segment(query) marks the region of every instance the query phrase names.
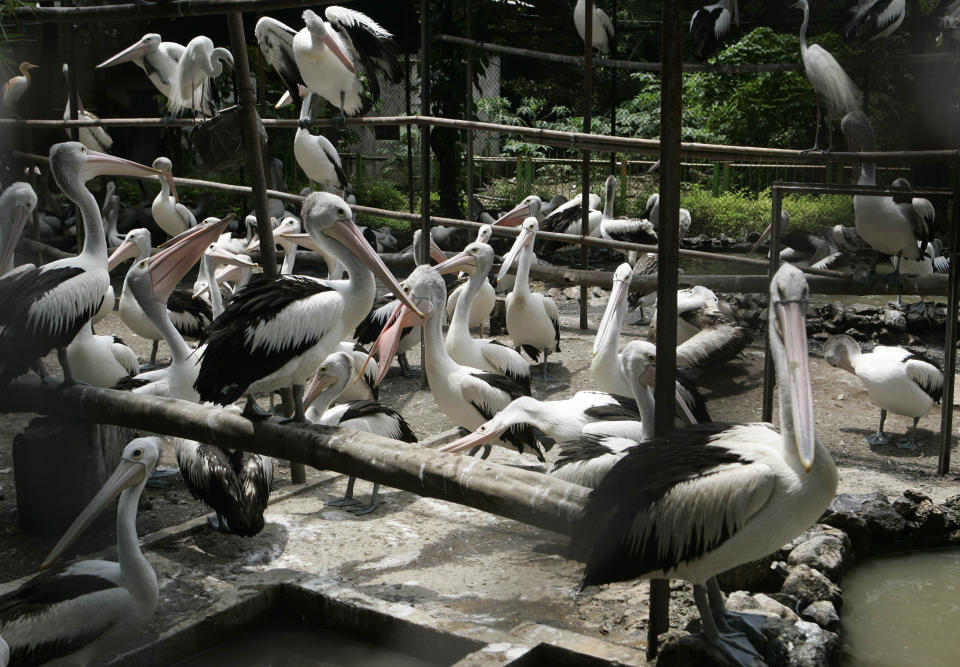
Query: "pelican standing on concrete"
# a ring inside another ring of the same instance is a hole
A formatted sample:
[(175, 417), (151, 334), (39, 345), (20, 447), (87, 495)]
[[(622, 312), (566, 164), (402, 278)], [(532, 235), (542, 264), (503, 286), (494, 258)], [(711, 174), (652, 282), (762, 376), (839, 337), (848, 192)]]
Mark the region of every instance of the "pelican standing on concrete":
[(40, 567), (49, 567), (117, 496), (117, 562), (86, 560), (73, 563), (60, 570), (42, 572), (15, 590), (0, 597), (0, 633), (9, 646), (11, 663), (15, 665), (63, 664), (80, 665), (104, 662), (133, 637), (153, 616), (158, 600), (159, 587), (155, 572), (140, 550), (136, 527), (137, 506), (142, 492), (157, 462), (160, 450), (159, 437), (133, 439), (124, 449), (120, 463), (101, 489), (81, 512)]
[(629, 450), (591, 494), (581, 522), (575, 530), (570, 546), (579, 555), (587, 555), (583, 586), (639, 578), (680, 578), (691, 582), (706, 639), (739, 664), (754, 664), (760, 657), (744, 635), (729, 628), (722, 592), (707, 583), (714, 575), (771, 553), (810, 526), (834, 498), (838, 475), (830, 454), (816, 438), (804, 319), (809, 289), (800, 270), (784, 264), (770, 282), (769, 339), (777, 374), (781, 430), (780, 434), (769, 424), (708, 424), (689, 427)]

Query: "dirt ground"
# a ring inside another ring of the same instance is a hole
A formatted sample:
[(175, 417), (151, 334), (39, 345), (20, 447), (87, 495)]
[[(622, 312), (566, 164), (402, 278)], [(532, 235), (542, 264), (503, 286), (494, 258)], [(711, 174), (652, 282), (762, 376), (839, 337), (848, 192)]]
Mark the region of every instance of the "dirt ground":
[[(960, 492), (956, 472), (944, 477), (936, 475), (940, 413), (937, 407), (920, 420), (917, 451), (900, 450), (893, 444), (872, 448), (863, 438), (876, 430), (880, 412), (869, 401), (858, 379), (823, 362), (818, 343), (811, 341), (811, 376), (815, 396), (817, 432), (840, 468), (840, 492), (861, 493), (879, 491), (894, 497), (906, 488), (917, 488), (939, 501)], [(25, 428), (32, 415), (0, 415), (0, 583), (34, 572), (55, 541), (19, 530), (12, 448), (13, 436)], [(561, 314), (561, 352), (551, 356), (550, 373), (559, 379), (553, 384), (534, 383), (534, 395), (539, 398), (562, 398), (578, 390), (593, 388), (589, 374), (590, 347), (606, 301), (606, 293), (594, 289), (589, 311), (589, 330), (578, 330), (577, 302), (554, 289)], [(760, 419), (763, 355), (760, 337), (740, 357), (722, 368), (706, 371), (699, 382), (713, 419), (720, 421), (754, 421)], [(428, 391), (420, 388), (420, 380), (401, 378), (396, 365), (383, 386), (380, 400), (403, 413), (419, 437), (424, 438), (454, 426), (436, 408)], [(178, 474), (164, 479), (162, 488), (148, 487), (141, 502), (138, 525), (141, 536), (207, 513), (204, 507), (189, 496)], [(122, 337), (144, 360), (149, 354), (149, 344), (133, 336), (114, 313), (97, 326), (98, 333), (114, 333)], [(906, 432), (911, 419), (890, 414), (886, 423), (886, 432), (895, 436)], [(637, 317), (628, 316), (621, 344), (636, 337), (646, 337), (647, 327), (631, 323)], [(275, 490), (290, 485), (289, 469), (284, 462), (277, 462)], [(517, 455), (501, 450), (494, 452), (491, 460), (510, 463), (521, 463)], [(171, 448), (167, 448), (160, 465), (176, 467)], [(419, 363), (419, 350), (412, 350), (408, 355), (413, 366)], [(536, 465), (533, 459), (521, 461), (525, 465)], [(390, 504), (390, 493), (386, 494), (385, 506)], [(318, 473), (308, 469), (308, 479)], [(58, 368), (52, 357), (48, 366)], [(161, 345), (161, 361), (166, 349)]]

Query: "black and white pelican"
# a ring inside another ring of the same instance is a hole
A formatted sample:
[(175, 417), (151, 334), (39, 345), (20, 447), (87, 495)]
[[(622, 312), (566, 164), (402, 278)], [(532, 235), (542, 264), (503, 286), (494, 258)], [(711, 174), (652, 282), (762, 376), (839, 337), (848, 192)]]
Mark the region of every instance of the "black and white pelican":
[(528, 217), (522, 225), (521, 231), (508, 254), (504, 259), (497, 277), (498, 281), (505, 275), (513, 263), (517, 262), (516, 278), (513, 289), (506, 299), (506, 323), (508, 332), (514, 342), (536, 361), (543, 353), (542, 376), (544, 381), (552, 380), (547, 373), (547, 361), (550, 351), (560, 352), (559, 313), (555, 302), (549, 296), (529, 291), (529, 270), (534, 258), (533, 246), (538, 226), (535, 217)]
[[(299, 32), (270, 17), (262, 17), (257, 23), (255, 31), (258, 43), (265, 58), (276, 70), (285, 84), (291, 102), (299, 97), (298, 85), (302, 84), (323, 97), (340, 110), (340, 118), (361, 113), (371, 102), (364, 97), (356, 63), (359, 61), (374, 100), (380, 97), (379, 77), (383, 76), (391, 82), (399, 81), (403, 72), (398, 56), (398, 51), (390, 33), (365, 14), (340, 6), (327, 6), (324, 11), (325, 21), (312, 10), (305, 10), (302, 15), (305, 25)], [(285, 97), (277, 106), (287, 103)]]
[(529, 365), (518, 352), (494, 339), (474, 339), (470, 333), (470, 317), (473, 303), (483, 285), (489, 285), (488, 276), (494, 260), (494, 252), (491, 246), (482, 242), (476, 242), (469, 245), (460, 253), (438, 265), (435, 269), (441, 273), (464, 270), (472, 274), (464, 292), (457, 303), (447, 331), (445, 349), (454, 361), (463, 365), (507, 376), (530, 393), (530, 374)]
[(172, 163), (170, 159), (165, 157), (157, 157), (153, 162), (153, 167), (165, 175), (160, 178), (161, 190), (152, 202), (151, 211), (155, 223), (170, 236), (174, 237), (198, 223), (188, 207), (178, 201), (172, 175)]
[(31, 70), (39, 67), (26, 61), (20, 63), (18, 70), (20, 74), (12, 77), (4, 83), (2, 91), (2, 99), (3, 103), (10, 111), (15, 113), (17, 103), (28, 90), (31, 82)]
[[(536, 217), (539, 223), (543, 222), (544, 218), (565, 205), (578, 206), (580, 201), (580, 195), (569, 202), (564, 196), (558, 194), (553, 196), (546, 205), (538, 195), (530, 195), (526, 197), (512, 209), (503, 214), (495, 220), (491, 219), (485, 220), (488, 224), (509, 227), (519, 226), (526, 217), (532, 216)], [(599, 206), (600, 199), (598, 195), (591, 194), (589, 199), (591, 208)], [(485, 214), (489, 218), (493, 218), (489, 214)]]
[(0, 195), (0, 278), (13, 270), (15, 250), (27, 223), (37, 204), (38, 198), (32, 187), (27, 182), (15, 182), (7, 187)]
[(905, 0), (858, 0), (856, 6), (850, 8), (851, 17), (844, 27), (844, 32), (847, 37), (852, 37), (861, 42), (871, 41), (889, 36), (899, 28), (905, 17), (906, 5)]
[[(646, 219), (614, 218), (614, 211), (617, 183), (617, 179), (611, 175), (605, 181), (605, 202), (599, 229), (601, 238), (633, 243), (657, 245), (658, 240), (657, 233), (652, 222)], [(627, 257), (627, 261), (632, 265), (637, 261), (638, 251), (634, 250), (619, 250)]]
[[(746, 328), (735, 322), (729, 305), (722, 301), (708, 288), (697, 285), (677, 292), (678, 319), (677, 324), (677, 365), (689, 368), (700, 368), (722, 364), (736, 357), (751, 340), (751, 334)], [(656, 337), (656, 309), (651, 318), (651, 336)]]
[(338, 196), (324, 192), (314, 192), (304, 200), (300, 219), (316, 250), (339, 261), (346, 268), (348, 280), (321, 280), (303, 276), (258, 277), (237, 292), (223, 313), (211, 323), (195, 387), (203, 400), (226, 405), (246, 395), (245, 416), (262, 416), (265, 411), (257, 406), (253, 394), (293, 386), (296, 408), (294, 419), (303, 420), (302, 387), (324, 360), (371, 309), (376, 293), (375, 276), (404, 303), (416, 310), (409, 297), (356, 228), (350, 207)]
[[(353, 400), (331, 407), (332, 403), (339, 401), (349, 385), (359, 381), (358, 374), (364, 363), (362, 358), (359, 364), (351, 352), (338, 351), (327, 357), (305, 394), (306, 418), (316, 424), (354, 429), (409, 443), (416, 443), (417, 439), (409, 425), (400, 413), (373, 400)], [(355, 477), (350, 475), (344, 497), (325, 499), (326, 504), (336, 506), (360, 505), (353, 495)], [(354, 507), (347, 510), (359, 515), (370, 513), (377, 507), (379, 483), (374, 483), (369, 502), (365, 505)]]
[(81, 328), (74, 340), (67, 346), (66, 354), (76, 381), (99, 387), (114, 387), (118, 381), (128, 376), (138, 375), (140, 368), (136, 353), (115, 335), (94, 335), (91, 323)]
[[(78, 140), (90, 149), (108, 153), (112, 145), (113, 141), (105, 128), (99, 126), (78, 127)], [(85, 109), (78, 92), (77, 98), (78, 106), (77, 118), (80, 120), (99, 121), (99, 117)], [(64, 121), (71, 120), (71, 101), (68, 93), (63, 115)], [(66, 79), (68, 76), (69, 66), (65, 62), (60, 69)], [(65, 128), (68, 137), (72, 137), (70, 128)]]
[(110, 284), (107, 268), (107, 248), (98, 203), (84, 184), (89, 179), (102, 175), (149, 176), (158, 173), (154, 169), (120, 158), (88, 149), (77, 141), (52, 145), (50, 152), (51, 169), (60, 188), (77, 207), (83, 220), (84, 240), (80, 255), (51, 262), (41, 267), (13, 271), (0, 280), (0, 386), (27, 371), (31, 363), (56, 348), (63, 369), (65, 385), (74, 382), (66, 356), (66, 347), (100, 308)]
[[(152, 349), (148, 365), (155, 365), (159, 342), (163, 337), (162, 333), (144, 311), (133, 293), (128, 279), (132, 270), (141, 262), (151, 256), (151, 239), (149, 231), (144, 228), (137, 228), (129, 231), (123, 241), (108, 258), (108, 266), (110, 271), (125, 260), (133, 258), (133, 262), (125, 278), (119, 302), (118, 314), (126, 326), (137, 335), (152, 342)], [(211, 306), (201, 298), (194, 296), (189, 290), (175, 289), (166, 298), (166, 315), (182, 337), (197, 339), (209, 325), (213, 317)]]
[(234, 65), (233, 55), (228, 48), (214, 47), (213, 40), (203, 35), (198, 35), (188, 42), (179, 58), (171, 76), (167, 102), (168, 111), (175, 115), (185, 109), (201, 110), (207, 115), (214, 115), (217, 111), (216, 107), (219, 103), (219, 95), (212, 80), (220, 76), (225, 62), (231, 69)]
[[(396, 310), (391, 323), (380, 338), (374, 350), (379, 352), (380, 380), (385, 376), (401, 333), (404, 327), (422, 325), (425, 357), (423, 363), (432, 395), (438, 407), (457, 426), (472, 430), (493, 417), (515, 399), (525, 395), (523, 388), (505, 376), (458, 364), (448, 354), (444, 346), (442, 327), (443, 308), (446, 296), (446, 288), (442, 277), (432, 266), (418, 266), (404, 282), (412, 298), (419, 303), (424, 313), (422, 319), (403, 304)], [(543, 456), (532, 429), (528, 428), (507, 429), (496, 443), (507, 447), (512, 446), (520, 452), (531, 451), (542, 461)]]
[(0, 633), (9, 646), (11, 665), (84, 665), (106, 661), (152, 618), (157, 604), (159, 589), (155, 572), (140, 550), (136, 527), (136, 516), (139, 499), (159, 457), (160, 443), (156, 436), (133, 439), (124, 449), (120, 462), (115, 471), (64, 534), (40, 567), (45, 568), (60, 556), (97, 516), (119, 495), (117, 507), (117, 562), (98, 560), (77, 561), (60, 569), (43, 571), (15, 590), (0, 597)]
[[(488, 321), (496, 302), (496, 292), (486, 273), (483, 273), (484, 279), (475, 295), (469, 311), (469, 328), (481, 327), (481, 335), (483, 323)], [(467, 291), (469, 281), (458, 286), (448, 293), (447, 302), (445, 310), (448, 322), (452, 320), (459, 298)], [(492, 235), (492, 227), (489, 223), (479, 227), (475, 243), (488, 243)]]
[[(652, 223), (655, 231), (659, 228), (659, 193), (654, 193), (649, 196), (645, 207), (644, 218)], [(678, 220), (681, 238), (687, 235), (692, 225), (692, 218), (688, 209), (682, 207), (679, 209)]]
[(294, 139), (294, 156), (301, 169), (308, 178), (326, 188), (331, 188), (343, 193), (350, 183), (343, 169), (341, 159), (334, 145), (322, 134), (313, 135), (307, 127), (311, 117), (311, 106), (314, 94), (308, 90), (304, 94), (301, 106), (300, 119), (303, 125), (297, 129)]
[(879, 426), (876, 434), (865, 438), (872, 445), (886, 445), (890, 439), (882, 432), (888, 411), (913, 418), (913, 424), (907, 437), (898, 439), (896, 443), (898, 447), (910, 450), (916, 449), (915, 430), (920, 417), (927, 413), (934, 403), (939, 403), (942, 397), (944, 378), (943, 371), (928, 360), (901, 347), (889, 346), (876, 346), (871, 353), (862, 353), (859, 344), (848, 335), (837, 335), (828, 340), (824, 347), (824, 359), (833, 366), (841, 368), (857, 376), (863, 384), (871, 401), (881, 409)]
[[(592, 8), (592, 27), (591, 46), (604, 54), (608, 54), (610, 50), (610, 43), (614, 34), (614, 27), (608, 15), (594, 4)], [(575, 6), (573, 18), (576, 29), (581, 38), (586, 42), (585, 31), (585, 25), (586, 13), (584, 0), (578, 0)]]
[(769, 339), (778, 379), (781, 433), (770, 424), (705, 424), (688, 427), (629, 450), (593, 491), (570, 544), (575, 553), (587, 556), (583, 586), (639, 578), (680, 578), (691, 582), (706, 638), (738, 664), (754, 663), (760, 657), (744, 636), (729, 628), (722, 594), (713, 586), (708, 599), (707, 581), (717, 574), (769, 554), (809, 527), (835, 497), (837, 472), (830, 454), (816, 438), (809, 372), (805, 321), (808, 287), (801, 271), (785, 263), (774, 276), (770, 286)]
[(739, 23), (737, 0), (720, 0), (717, 2), (697, 9), (692, 15), (689, 26), (689, 35), (692, 54), (696, 60), (705, 61), (720, 51), (730, 30), (731, 21)]
[[(786, 210), (782, 210), (779, 222), (781, 250), (779, 255), (781, 261), (788, 262), (799, 267), (821, 267), (820, 263), (839, 251), (833, 239), (832, 230), (820, 236), (804, 231), (787, 232), (790, 222), (790, 216)], [(755, 252), (760, 245), (772, 234), (772, 224), (766, 227), (750, 251)]]
[[(924, 216), (914, 214), (915, 210), (912, 205), (901, 205), (888, 196), (854, 195), (855, 226), (862, 239), (875, 251), (906, 259), (917, 260), (922, 258), (930, 233)], [(852, 149), (869, 152), (876, 149), (875, 136), (868, 117), (861, 110), (846, 114), (841, 123), (841, 129), (847, 137)], [(857, 181), (857, 185), (876, 185), (876, 163), (864, 161)], [(900, 282), (899, 265), (891, 275), (890, 280)]]

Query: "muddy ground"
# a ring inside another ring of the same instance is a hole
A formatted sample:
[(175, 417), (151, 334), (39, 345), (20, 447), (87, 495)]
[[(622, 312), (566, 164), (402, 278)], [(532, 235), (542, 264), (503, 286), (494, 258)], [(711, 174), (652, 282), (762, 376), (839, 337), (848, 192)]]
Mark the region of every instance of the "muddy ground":
[[(863, 438), (876, 430), (879, 414), (856, 378), (824, 363), (817, 342), (811, 343), (811, 376), (815, 395), (817, 432), (839, 465), (841, 492), (881, 492), (893, 496), (907, 488), (917, 488), (939, 501), (960, 492), (956, 473), (943, 477), (936, 475), (940, 412), (935, 408), (920, 421), (917, 451), (900, 450), (893, 444), (872, 448)], [(0, 583), (34, 572), (54, 541), (19, 530), (11, 443), (15, 434), (24, 429), (31, 415), (0, 415)], [(592, 290), (588, 331), (578, 330), (577, 302), (555, 289), (561, 313), (561, 352), (551, 356), (550, 373), (560, 380), (552, 384), (534, 383), (534, 395), (540, 398), (560, 398), (592, 386), (589, 374), (590, 347), (607, 297), (601, 290)], [(739, 358), (719, 369), (704, 372), (699, 384), (713, 419), (725, 421), (752, 421), (760, 419), (763, 355), (760, 337)], [(401, 378), (396, 365), (382, 387), (381, 400), (404, 414), (419, 437), (423, 438), (454, 426), (436, 408), (428, 391), (420, 389), (420, 380)], [(163, 480), (165, 487), (147, 489), (141, 502), (138, 524), (141, 535), (205, 514), (205, 508), (189, 496), (178, 474)], [(134, 337), (114, 313), (98, 325), (98, 332), (120, 334), (144, 360), (149, 355), (149, 344)], [(885, 423), (888, 434), (904, 434), (911, 420), (891, 414)], [(623, 332), (625, 340), (646, 336), (648, 327), (632, 323), (638, 318), (629, 316)], [(410, 502), (410, 493), (386, 492), (380, 512), (391, 512), (390, 504)], [(521, 461), (517, 455), (498, 449), (490, 460), (535, 466), (533, 459)], [(287, 464), (278, 462), (275, 489), (290, 486)], [(175, 467), (171, 448), (167, 449), (161, 464)], [(418, 365), (418, 349), (408, 354), (412, 363)], [(308, 469), (308, 479), (317, 473)], [(51, 357), (50, 368), (58, 367)], [(166, 349), (161, 345), (161, 361)]]

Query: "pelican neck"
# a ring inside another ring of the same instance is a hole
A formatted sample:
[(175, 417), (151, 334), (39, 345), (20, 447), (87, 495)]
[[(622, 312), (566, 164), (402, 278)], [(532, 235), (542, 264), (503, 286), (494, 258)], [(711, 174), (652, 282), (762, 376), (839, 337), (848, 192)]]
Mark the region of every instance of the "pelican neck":
[(146, 482), (146, 473), (144, 481), (136, 487), (126, 489), (122, 492), (118, 503), (117, 516), (117, 538), (118, 560), (124, 586), (136, 599), (155, 604), (158, 596), (158, 586), (155, 572), (141, 552), (136, 527), (136, 518), (139, 499)]

